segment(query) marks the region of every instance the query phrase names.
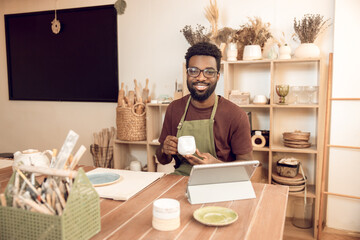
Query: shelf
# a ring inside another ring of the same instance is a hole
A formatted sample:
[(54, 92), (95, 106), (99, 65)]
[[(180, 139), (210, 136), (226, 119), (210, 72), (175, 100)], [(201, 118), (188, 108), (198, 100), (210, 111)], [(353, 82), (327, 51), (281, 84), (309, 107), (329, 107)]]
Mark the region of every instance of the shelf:
[(299, 108), (319, 108), (319, 105), (317, 104), (288, 104), (284, 105), (278, 104), (272, 104), (271, 106), (274, 108), (292, 108), (290, 109)]
[(278, 104), (266, 104), (262, 105), (258, 104), (249, 104), (245, 105), (236, 105), (242, 108), (271, 108), (269, 107), (278, 108), (292, 108), (290, 109), (299, 108), (319, 108), (319, 105), (317, 104), (288, 104), (284, 105)]
[(273, 146), (271, 148), (272, 151), (275, 152), (281, 152), (298, 153), (302, 153), (317, 154), (318, 152), (316, 145), (315, 147), (314, 145), (309, 148), (291, 148), (283, 146), (279, 144), (273, 144)]
[[(316, 198), (315, 191), (315, 185), (307, 185), (307, 192), (306, 197), (309, 198), (314, 198), (314, 199)], [(296, 197), (301, 197), (303, 198), (305, 194), (303, 193), (290, 193), (289, 191), (289, 196)]]
[(265, 152), (269, 152), (270, 151), (269, 147), (253, 147), (253, 151)]
[(247, 61), (243, 60), (233, 61), (224, 61), (224, 63), (226, 63), (230, 65), (233, 64), (257, 64), (270, 63), (274, 60), (264, 59), (266, 60), (251, 60)]
[(117, 139), (116, 138), (115, 143), (126, 144), (130, 144), (141, 145), (145, 145), (148, 143), (145, 141), (125, 141)]
[(245, 61), (241, 60), (237, 61), (224, 61), (221, 63), (234, 64), (255, 64), (272, 63), (270, 62), (279, 63), (301, 63), (306, 62), (304, 63), (313, 62), (319, 62), (320, 60), (320, 58), (305, 58), (301, 59), (283, 59), (285, 60), (280, 59), (270, 60), (271, 59), (255, 60)]
[(154, 146), (160, 146), (160, 143), (158, 142), (149, 142), (149, 145)]
[(296, 239), (311, 240), (315, 239), (313, 236), (314, 229), (312, 228), (306, 229), (302, 229), (294, 226), (291, 221), (293, 219), (289, 218), (286, 218), (285, 224), (284, 235), (284, 239)]
[(268, 104), (262, 104), (264, 105), (256, 104), (249, 104), (245, 105), (236, 105), (242, 108), (270, 108), (270, 105)]
[(150, 107), (166, 107), (171, 103), (147, 103), (146, 105)]

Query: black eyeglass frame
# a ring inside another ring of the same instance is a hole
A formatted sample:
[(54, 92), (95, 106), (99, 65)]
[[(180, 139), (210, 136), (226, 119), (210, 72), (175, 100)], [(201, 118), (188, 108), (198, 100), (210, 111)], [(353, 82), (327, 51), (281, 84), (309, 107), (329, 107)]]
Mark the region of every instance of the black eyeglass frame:
[[(207, 78), (211, 78), (216, 77), (217, 74), (219, 74), (219, 71), (218, 71), (213, 68), (206, 68), (202, 70), (196, 67), (190, 67), (186, 69), (186, 72), (188, 76), (196, 78), (197, 77), (202, 73), (200, 72), (203, 72), (203, 76)], [(204, 72), (207, 70), (213, 70), (217, 73), (213, 76), (209, 76), (211, 77), (205, 76), (206, 73)], [(194, 76), (190, 75), (189, 73), (189, 69), (195, 69), (199, 70), (199, 71), (198, 75)]]

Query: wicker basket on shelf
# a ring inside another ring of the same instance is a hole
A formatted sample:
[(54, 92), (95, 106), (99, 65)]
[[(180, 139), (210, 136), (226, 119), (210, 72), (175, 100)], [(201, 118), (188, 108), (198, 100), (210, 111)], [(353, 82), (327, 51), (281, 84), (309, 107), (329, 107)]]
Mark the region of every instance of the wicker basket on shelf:
[(125, 141), (139, 141), (146, 140), (146, 113), (145, 109), (141, 114), (136, 113), (136, 109), (139, 107), (145, 108), (145, 104), (141, 103), (138, 103), (131, 107), (117, 107), (116, 123), (117, 125), (117, 139)]

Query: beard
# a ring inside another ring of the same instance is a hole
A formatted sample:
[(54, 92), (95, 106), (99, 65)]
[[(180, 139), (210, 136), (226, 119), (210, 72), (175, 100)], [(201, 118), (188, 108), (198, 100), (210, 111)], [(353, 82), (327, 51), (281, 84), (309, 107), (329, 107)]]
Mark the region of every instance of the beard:
[(191, 96), (194, 100), (199, 101), (204, 101), (210, 97), (210, 96), (215, 90), (217, 84), (217, 80), (216, 82), (212, 84), (210, 83), (208, 87), (205, 91), (200, 91), (202, 92), (197, 91), (195, 87), (193, 86), (197, 84), (197, 82), (193, 82), (187, 81), (187, 86)]

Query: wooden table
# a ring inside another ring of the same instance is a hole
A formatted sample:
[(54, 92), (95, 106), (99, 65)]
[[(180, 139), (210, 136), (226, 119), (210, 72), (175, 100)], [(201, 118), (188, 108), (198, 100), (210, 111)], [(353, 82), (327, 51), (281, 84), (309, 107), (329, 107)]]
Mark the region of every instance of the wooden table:
[[(182, 239), (186, 240), (193, 239), (242, 239), (257, 240), (264, 239), (268, 240), (277, 239), (282, 239), (283, 235), (287, 201), (288, 197), (288, 187), (256, 183), (253, 183), (256, 199), (241, 200), (207, 204), (190, 205), (185, 195), (187, 185), (188, 177), (177, 176), (173, 175), (166, 175), (154, 183), (126, 202), (103, 199), (100, 200), (101, 217), (101, 231), (91, 239)], [(170, 198), (177, 199), (180, 203), (181, 213), (180, 217), (181, 225), (177, 230), (166, 232), (159, 231), (152, 228), (152, 202), (159, 198)], [(192, 217), (193, 212), (200, 207), (209, 205), (227, 207), (232, 209), (238, 213), (239, 217), (237, 221), (230, 225), (222, 227), (211, 227), (200, 224)], [(1, 192), (3, 192), (7, 182), (11, 175), (11, 168), (0, 169), (0, 174)], [(92, 167), (84, 167), (86, 171), (92, 169)]]

